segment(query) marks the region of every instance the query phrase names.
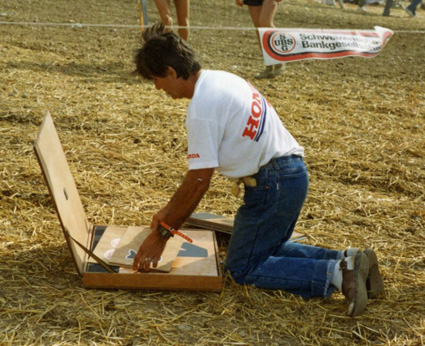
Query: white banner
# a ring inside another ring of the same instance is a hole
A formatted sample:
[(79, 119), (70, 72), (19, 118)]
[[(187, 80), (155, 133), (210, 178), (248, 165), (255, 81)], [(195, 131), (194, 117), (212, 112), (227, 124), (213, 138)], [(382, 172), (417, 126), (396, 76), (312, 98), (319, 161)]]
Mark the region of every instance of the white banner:
[(355, 56), (370, 58), (377, 56), (381, 51), (393, 34), (392, 30), (377, 26), (372, 30), (337, 30), (315, 29), (293, 29), (271, 28), (259, 28), (260, 39), (265, 65), (271, 65), (286, 62), (308, 59), (331, 59)]

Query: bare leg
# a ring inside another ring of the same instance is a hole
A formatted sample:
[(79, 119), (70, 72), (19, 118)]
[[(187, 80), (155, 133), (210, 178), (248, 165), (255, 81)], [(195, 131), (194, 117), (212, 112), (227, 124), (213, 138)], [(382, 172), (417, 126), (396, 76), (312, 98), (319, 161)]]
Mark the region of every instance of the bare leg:
[(173, 22), (170, 5), (170, 0), (155, 0), (155, 3), (157, 7), (161, 20), (164, 26), (169, 27), (173, 26)]
[[(249, 6), (249, 12), (254, 25), (257, 28), (262, 27), (269, 28), (275, 27), (273, 22), (278, 6), (278, 2), (275, 0), (264, 0), (262, 6)], [(265, 70), (256, 76), (257, 79), (272, 78), (282, 73), (283, 69), (283, 64), (276, 64), (278, 65), (266, 66)], [(257, 31), (257, 37), (261, 50), (261, 45), (260, 38), (258, 30)]]
[(275, 1), (277, 0), (264, 0), (262, 7), (261, 5), (261, 10), (259, 20), (259, 27), (274, 27), (274, 22), (273, 24), (274, 17), (278, 7), (278, 2)]
[[(263, 27), (274, 27), (273, 20), (277, 9), (278, 3), (274, 0), (264, 0), (262, 6), (249, 6), (249, 12), (254, 25), (256, 28)], [(259, 41), (259, 34), (257, 29), (257, 37)]]
[(179, 35), (185, 40), (187, 41), (189, 36), (189, 11), (190, 7), (189, 0), (174, 0), (174, 2), (176, 9), (177, 21), (179, 26), (182, 27), (187, 27), (185, 28), (179, 28), (178, 31)]
[[(259, 26), (259, 19), (261, 11), (261, 6), (249, 6), (249, 13), (251, 17), (253, 23), (256, 28), (260, 27)], [(257, 38), (259, 41), (259, 34), (257, 29)]]

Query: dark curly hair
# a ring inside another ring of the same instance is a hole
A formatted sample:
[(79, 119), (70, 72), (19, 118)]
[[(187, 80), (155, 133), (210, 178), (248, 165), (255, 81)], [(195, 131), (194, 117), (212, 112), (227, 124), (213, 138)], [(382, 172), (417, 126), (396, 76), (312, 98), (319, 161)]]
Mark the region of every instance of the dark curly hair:
[(197, 59), (193, 50), (186, 42), (174, 33), (170, 31), (166, 31), (163, 24), (156, 24), (143, 31), (141, 43), (142, 47), (136, 51), (134, 61), (137, 69), (133, 72), (140, 75), (146, 79), (153, 79), (153, 77), (166, 77), (169, 66), (176, 70), (177, 76), (187, 80), (191, 74), (195, 74), (201, 69), (201, 65)]

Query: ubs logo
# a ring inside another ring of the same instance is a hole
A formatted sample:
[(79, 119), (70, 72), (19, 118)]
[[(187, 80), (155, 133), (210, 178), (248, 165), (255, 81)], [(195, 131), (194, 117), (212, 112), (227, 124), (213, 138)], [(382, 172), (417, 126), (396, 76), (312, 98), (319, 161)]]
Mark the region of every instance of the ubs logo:
[(279, 55), (283, 55), (288, 53), (292, 51), (295, 47), (296, 46), (296, 42), (295, 37), (289, 34), (285, 33), (273, 32), (269, 37), (269, 41), (268, 39), (269, 46), (274, 53)]

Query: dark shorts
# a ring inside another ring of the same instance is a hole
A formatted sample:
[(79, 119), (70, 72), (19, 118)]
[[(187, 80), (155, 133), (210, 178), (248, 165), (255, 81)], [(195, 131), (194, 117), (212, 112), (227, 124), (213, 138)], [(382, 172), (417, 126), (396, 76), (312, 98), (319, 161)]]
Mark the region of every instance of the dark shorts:
[(251, 6), (262, 6), (263, 2), (263, 0), (245, 0), (242, 2), (246, 5)]

